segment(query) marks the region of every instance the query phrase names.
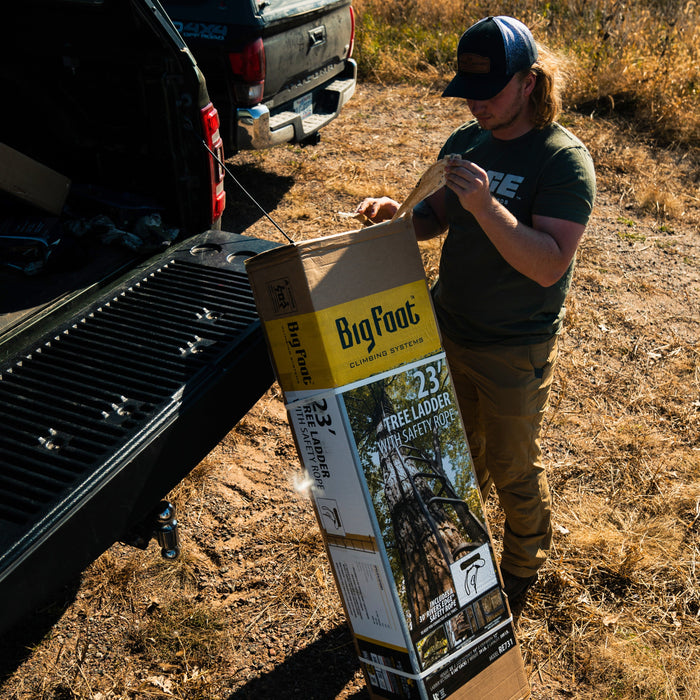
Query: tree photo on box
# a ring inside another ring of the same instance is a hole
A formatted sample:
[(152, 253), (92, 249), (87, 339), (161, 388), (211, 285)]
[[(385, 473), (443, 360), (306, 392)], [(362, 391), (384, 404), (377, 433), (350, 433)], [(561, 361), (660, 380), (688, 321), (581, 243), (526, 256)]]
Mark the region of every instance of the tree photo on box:
[[(474, 636), (494, 619), (492, 611), (506, 612), (496, 583), (494, 562), (469, 452), (444, 359), (438, 359), (367, 383), (344, 393), (345, 403), (360, 459), (408, 626), (424, 661), (441, 648), (444, 653)], [(494, 589), (497, 601), (482, 600), (489, 589)], [(482, 573), (477, 563), (487, 564)]]

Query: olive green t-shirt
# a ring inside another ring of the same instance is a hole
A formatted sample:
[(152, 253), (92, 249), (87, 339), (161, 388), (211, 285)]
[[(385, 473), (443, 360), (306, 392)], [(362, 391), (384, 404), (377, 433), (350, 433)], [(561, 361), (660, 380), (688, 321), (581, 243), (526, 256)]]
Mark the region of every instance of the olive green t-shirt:
[[(446, 207), (449, 229), (442, 251), (439, 278), (433, 290), (435, 309), (442, 330), (454, 341), (463, 345), (504, 344), (529, 344), (542, 341), (559, 332), (564, 314), (564, 302), (570, 286), (574, 260), (559, 281), (547, 289), (517, 271), (506, 262), (469, 212), (462, 208), (456, 195), (447, 188)], [(493, 138), (491, 132), (481, 129), (474, 120), (455, 130), (443, 147), (439, 155), (458, 154), (487, 171), (493, 196), (527, 226), (531, 226), (534, 214), (587, 224), (591, 213), (595, 195), (595, 174), (591, 157), (584, 145), (571, 133), (556, 123), (542, 129), (533, 130), (518, 139), (504, 141)]]

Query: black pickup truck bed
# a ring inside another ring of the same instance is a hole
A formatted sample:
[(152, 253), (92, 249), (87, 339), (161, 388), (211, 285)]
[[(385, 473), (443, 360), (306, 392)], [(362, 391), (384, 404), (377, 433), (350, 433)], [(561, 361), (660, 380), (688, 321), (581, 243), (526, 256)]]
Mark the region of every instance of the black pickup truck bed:
[(75, 314), (54, 325), (47, 336), (31, 344), (0, 371), (0, 559), (0, 618), (3, 628), (26, 613), (53, 587), (61, 585), (115, 541), (125, 537), (147, 517), (161, 498), (193, 468), (243, 415), (273, 380), (242, 260), (271, 246), (261, 241), (212, 230), (185, 242), (107, 286)]
[[(24, 0), (9, 7), (0, 30), (0, 85), (5, 96), (0, 111), (0, 143), (69, 179), (71, 189), (61, 210), (49, 212), (28, 202), (23, 191), (0, 190), (0, 304), (0, 636), (5, 634), (117, 540), (130, 540), (170, 490), (216, 445), (274, 381), (242, 260), (275, 244), (220, 230), (223, 174), (211, 154), (220, 151), (216, 118), (202, 75), (183, 41), (157, 3), (147, 0)], [(46, 223), (55, 234), (48, 253), (39, 256), (31, 238), (21, 239), (27, 221)], [(167, 238), (137, 237), (143, 213), (160, 216)], [(12, 182), (14, 173), (0, 160), (0, 184)], [(105, 216), (119, 235), (105, 237)]]

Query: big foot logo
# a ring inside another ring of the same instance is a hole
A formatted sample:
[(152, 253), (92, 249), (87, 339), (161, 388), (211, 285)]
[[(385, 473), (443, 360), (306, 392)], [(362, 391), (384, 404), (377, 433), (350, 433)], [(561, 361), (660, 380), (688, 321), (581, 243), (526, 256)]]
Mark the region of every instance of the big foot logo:
[(394, 333), (401, 329), (406, 329), (413, 325), (417, 325), (420, 321), (420, 315), (415, 312), (415, 303), (409, 299), (401, 306), (393, 310), (384, 311), (383, 307), (379, 305), (372, 307), (369, 316), (358, 321), (352, 323), (344, 316), (336, 319), (335, 323), (342, 349), (349, 349), (364, 342), (368, 343), (366, 352), (370, 354), (376, 345), (376, 338), (388, 334)]

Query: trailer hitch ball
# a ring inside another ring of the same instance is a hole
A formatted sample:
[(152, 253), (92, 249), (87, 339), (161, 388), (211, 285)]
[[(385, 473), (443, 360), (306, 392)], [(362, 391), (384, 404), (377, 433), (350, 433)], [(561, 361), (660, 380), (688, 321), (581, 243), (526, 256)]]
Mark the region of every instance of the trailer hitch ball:
[(146, 550), (151, 540), (155, 538), (161, 548), (161, 556), (168, 560), (174, 560), (178, 558), (181, 552), (179, 537), (179, 526), (174, 505), (167, 501), (161, 501), (156, 508), (151, 511), (150, 515), (137, 526), (134, 530), (130, 531), (122, 541), (127, 544)]
[(159, 523), (166, 524), (170, 524), (175, 516), (175, 506), (171, 503), (167, 501), (164, 501), (159, 504), (157, 513), (156, 517)]

